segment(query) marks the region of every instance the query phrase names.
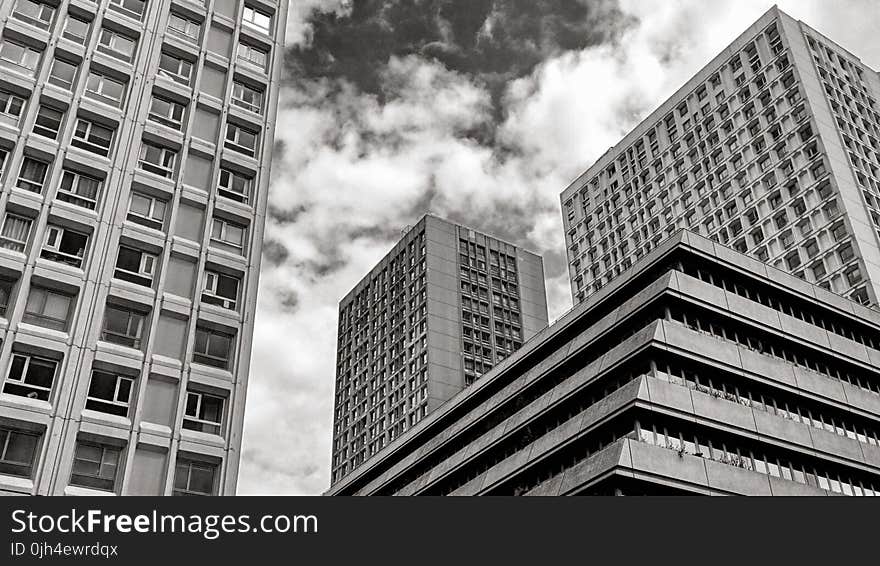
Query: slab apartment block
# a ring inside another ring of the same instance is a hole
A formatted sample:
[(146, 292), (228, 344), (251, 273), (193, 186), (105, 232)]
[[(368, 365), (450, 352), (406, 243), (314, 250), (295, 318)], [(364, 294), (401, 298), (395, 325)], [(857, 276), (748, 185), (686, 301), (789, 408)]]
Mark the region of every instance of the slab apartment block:
[(880, 76), (853, 54), (815, 30), (773, 7), (728, 47), (568, 187), (561, 196), (572, 293), (576, 304), (585, 300), (679, 228), (687, 228), (863, 304), (877, 305), (880, 273), (880, 117), (877, 100), (880, 95)]
[(681, 230), (641, 257), (636, 263), (522, 346), (475, 383), (457, 394), (328, 491), (334, 495), (631, 495), (650, 494), (876, 496), (880, 491), (880, 313), (706, 238)]
[(332, 467), (333, 484), (340, 480), (424, 418), (505, 359), (548, 324), (548, 318), (542, 258), (519, 247), (431, 215), (424, 216), (359, 284), (340, 301)]
[(71, 494), (203, 495), (235, 493), (243, 418), (287, 5), (275, 0), (5, 0), (0, 3), (0, 389), (0, 493), (52, 495)]

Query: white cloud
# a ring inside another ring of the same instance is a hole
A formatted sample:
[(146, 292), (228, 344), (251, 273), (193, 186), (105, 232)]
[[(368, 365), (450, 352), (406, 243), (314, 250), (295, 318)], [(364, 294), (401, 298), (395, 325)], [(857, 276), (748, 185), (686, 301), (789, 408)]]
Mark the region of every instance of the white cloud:
[[(766, 0), (621, 0), (621, 9), (639, 20), (614, 44), (561, 54), (540, 64), (532, 74), (510, 83), (503, 101), (507, 114), (497, 133), (504, 150), (484, 145), (466, 132), (484, 127), (493, 119), (488, 92), (470, 77), (447, 70), (438, 63), (414, 56), (390, 58), (381, 76), (390, 96), (386, 104), (347, 85), (311, 84), (284, 90), (277, 134), (284, 143), (283, 155), (273, 166), (272, 206), (290, 215), (293, 222), (268, 221), (267, 236), (284, 244), (290, 255), (280, 267), (264, 262), (251, 373), (240, 488), (240, 493), (319, 493), (329, 486), (337, 302), (389, 249), (403, 228), (418, 217), (417, 209), (430, 199), (432, 212), (469, 220), (474, 226), (510, 231), (553, 266), (547, 290), (552, 319), (568, 309), (571, 303), (567, 277), (559, 258), (564, 251), (558, 196), (564, 187), (771, 6)], [(880, 52), (874, 39), (880, 14), (875, 0), (840, 2), (794, 0), (779, 2), (782, 8), (836, 37), (875, 68), (880, 67)], [(305, 15), (314, 9), (344, 12), (351, 7), (343, 0), (293, 2), (287, 31), (296, 43), (309, 40)]]

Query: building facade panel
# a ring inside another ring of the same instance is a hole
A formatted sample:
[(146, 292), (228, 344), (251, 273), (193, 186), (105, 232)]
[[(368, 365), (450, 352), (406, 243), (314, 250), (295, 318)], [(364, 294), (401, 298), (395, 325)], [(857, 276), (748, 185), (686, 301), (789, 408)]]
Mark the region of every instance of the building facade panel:
[(286, 1), (85, 0), (11, 0), (0, 7), (0, 256), (3, 315), (0, 355), (0, 434), (20, 460), (1, 458), (0, 490), (46, 495), (95, 493), (232, 494), (236, 486), (261, 249), (287, 5)]

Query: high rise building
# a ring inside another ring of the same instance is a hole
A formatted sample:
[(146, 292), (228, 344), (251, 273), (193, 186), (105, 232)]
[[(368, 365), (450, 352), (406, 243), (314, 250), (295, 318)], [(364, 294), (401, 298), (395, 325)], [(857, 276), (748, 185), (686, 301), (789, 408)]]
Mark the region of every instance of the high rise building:
[(10, 0), (0, 3), (0, 314), (0, 492), (48, 495), (111, 492), (122, 494), (232, 494), (236, 487), (262, 239), (287, 6), (286, 0)]
[(880, 76), (854, 55), (813, 29), (773, 7), (726, 49), (568, 187), (561, 195), (572, 293), (576, 303), (584, 301), (673, 232), (685, 227), (825, 288), (865, 304), (877, 305), (880, 280), (880, 117), (877, 100), (880, 95)]
[(548, 323), (542, 258), (506, 242), (427, 214), (412, 228), (362, 281), (340, 301), (339, 312), (332, 477), (335, 484), (395, 439), (514, 352)]
[(533, 338), (470, 387), (462, 391), (330, 489), (332, 495), (555, 495), (600, 494), (880, 495), (880, 313), (705, 238), (682, 230), (655, 247), (619, 276)]

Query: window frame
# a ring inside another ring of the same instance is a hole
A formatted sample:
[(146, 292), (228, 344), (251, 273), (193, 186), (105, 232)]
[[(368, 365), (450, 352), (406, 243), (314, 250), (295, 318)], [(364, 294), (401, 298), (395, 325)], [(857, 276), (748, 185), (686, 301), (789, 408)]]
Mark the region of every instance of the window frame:
[[(191, 86), (192, 78), (192, 72), (194, 66), (192, 62), (182, 57), (178, 57), (163, 50), (160, 54), (159, 64), (157, 68), (157, 74), (168, 78), (179, 84), (187, 86)], [(178, 62), (178, 71), (174, 72), (162, 66), (163, 60), (173, 60)], [(178, 72), (184, 65), (188, 66), (189, 71), (187, 75), (183, 75)]]
[[(231, 99), (232, 104), (254, 113), (258, 115), (262, 115), (265, 90), (260, 90), (245, 83), (237, 80), (233, 80)], [(242, 95), (250, 93), (251, 95), (259, 98), (258, 103), (248, 102), (244, 97), (237, 97), (237, 91), (241, 91)]]
[[(224, 138), (224, 146), (246, 156), (256, 158), (259, 151), (260, 134), (259, 130), (255, 131), (251, 130), (232, 121), (227, 121), (226, 126), (226, 130)], [(239, 142), (243, 132), (252, 135), (254, 140), (254, 144), (253, 148), (246, 146)], [(232, 138), (229, 137), (231, 129), (234, 133)]]
[[(52, 394), (58, 371), (59, 361), (40, 356), (13, 351), (7, 371), (4, 379), (3, 392), (9, 394), (48, 401)], [(52, 376), (49, 387), (28, 383), (28, 371), (34, 361), (43, 364), (52, 364)], [(10, 377), (14, 364), (15, 358), (24, 358), (24, 363), (20, 378), (14, 379)], [(26, 395), (20, 395), (16, 393), (11, 393), (6, 390), (11, 382), (18, 387), (34, 390)], [(40, 399), (41, 394), (46, 398)]]
[[(202, 283), (202, 294), (201, 298), (202, 302), (217, 306), (234, 311), (237, 310), (238, 302), (241, 289), (241, 279), (236, 277), (212, 270), (206, 268), (203, 272)], [(217, 294), (217, 289), (220, 279), (224, 277), (235, 281), (236, 285), (235, 294), (232, 298)]]
[[(218, 477), (217, 476), (220, 467), (216, 464), (184, 457), (178, 456), (175, 467), (175, 472), (174, 481), (172, 487), (172, 494), (175, 496), (211, 496), (216, 494)], [(192, 474), (193, 468), (199, 468), (204, 471), (211, 471), (212, 486), (210, 492), (196, 491), (192, 488)], [(186, 470), (186, 476), (183, 487), (178, 487), (179, 483), (179, 474), (184, 466)]]
[[(121, 466), (122, 448), (97, 442), (90, 442), (77, 439), (71, 469), (69, 485), (111, 492), (115, 492)], [(98, 463), (98, 474), (88, 474), (77, 471), (77, 462), (84, 461), (80, 454), (80, 447), (86, 447), (97, 448), (101, 450), (99, 460), (84, 460), (90, 464)], [(105, 457), (108, 453), (112, 453), (115, 461), (112, 465), (113, 473), (111, 478), (102, 476), (103, 469), (106, 464)]]
[[(196, 431), (208, 434), (222, 435), (226, 406), (227, 398), (217, 395), (199, 391), (187, 390), (184, 406), (184, 414), (182, 424), (183, 429)], [(205, 404), (204, 405), (205, 397), (219, 402), (220, 407), (218, 411), (219, 421), (213, 421), (205, 418), (204, 414)], [(196, 398), (195, 414), (190, 414), (190, 398)]]
[[(202, 23), (189, 18), (181, 14), (171, 11), (169, 15), (167, 26), (167, 30), (174, 35), (192, 43), (198, 43), (202, 27)], [(171, 25), (176, 19), (184, 23), (184, 29), (180, 29)], [(191, 27), (194, 28), (194, 33), (189, 33)]]
[[(29, 478), (33, 477), (33, 470), (39, 450), (42, 434), (18, 429), (6, 426), (0, 427), (0, 474)], [(32, 437), (34, 438), (33, 447), (29, 462), (13, 460), (8, 459), (10, 445), (13, 439), (13, 435)], [(19, 473), (17, 469), (23, 469), (27, 473)]]
[[(245, 175), (221, 166), (218, 178), (218, 194), (223, 197), (244, 204), (249, 204), (253, 186), (254, 178)], [(238, 178), (243, 179), (245, 182), (244, 192), (238, 192), (232, 189), (234, 182)], [(223, 185), (225, 174), (228, 180), (228, 185)], [(231, 195), (236, 195), (239, 197), (229, 196)]]
[[(242, 11), (241, 21), (244, 26), (261, 32), (267, 35), (271, 35), (274, 22), (274, 14), (270, 14), (255, 7), (247, 4), (245, 4)], [(257, 23), (257, 16), (262, 16), (268, 19), (268, 25), (265, 27)]]
[[(65, 116), (65, 112), (47, 104), (40, 104), (38, 109), (32, 129), (32, 133), (57, 141), (58, 136), (61, 131)], [(53, 131), (49, 125), (40, 122), (40, 120), (57, 122), (57, 128)], [(57, 118), (43, 115), (43, 110), (57, 114)]]
[[(136, 191), (131, 191), (126, 216), (126, 220), (133, 222), (137, 224), (161, 231), (164, 231), (165, 218), (167, 213), (167, 208), (168, 202), (147, 194)], [(132, 210), (132, 205), (136, 198), (140, 198), (149, 201), (149, 216), (142, 215)], [(160, 202), (162, 206), (161, 217), (154, 216)]]
[[(265, 51), (259, 47), (249, 44), (245, 42), (239, 41), (236, 52), (236, 58), (241, 61), (260, 69), (264, 73), (268, 71), (268, 67), (270, 60), (270, 51)], [(254, 59), (253, 54), (256, 53), (260, 54), (263, 62), (261, 63)]]
[[(65, 202), (91, 210), (95, 210), (102, 190), (104, 181), (102, 179), (67, 168), (63, 168), (61, 177), (56, 194), (56, 199)], [(97, 185), (94, 198), (83, 196), (78, 190), (83, 180), (95, 181)], [(72, 190), (65, 189), (66, 179), (71, 178), (70, 186)], [(85, 201), (86, 205), (79, 203)]]
[[(20, 189), (39, 194), (42, 194), (52, 164), (48, 162), (26, 155), (22, 161), (19, 171), (15, 186)], [(42, 177), (39, 181), (22, 176), (28, 163), (34, 163), (43, 167)], [(22, 183), (35, 188), (39, 182), (39, 190), (34, 190), (25, 186), (21, 186)]]
[[(91, 373), (89, 387), (86, 398), (85, 409), (125, 417), (127, 417), (130, 409), (135, 378), (131, 376), (93, 368)], [(112, 399), (106, 399), (102, 397), (98, 397), (93, 394), (93, 384), (97, 375), (114, 378), (114, 383)], [(103, 408), (95, 407), (99, 405), (107, 405), (113, 410), (107, 410)], [(124, 400), (121, 398), (122, 392), (127, 388), (127, 393)]]
[[(26, 216), (13, 213), (7, 211), (4, 217), (2, 226), (0, 226), (0, 247), (19, 253), (25, 253), (31, 235), (31, 231), (33, 227), (33, 219)], [(18, 220), (27, 222), (27, 234), (23, 241), (17, 240), (5, 235), (7, 222), (10, 217)], [(6, 243), (10, 243), (14, 246), (9, 248)], [(18, 243), (22, 249), (13, 249), (18, 247)]]
[[(52, 25), (57, 9), (47, 4), (33, 0), (16, 0), (12, 10), (10, 16), (20, 21), (22, 21), (36, 28), (48, 31)], [(35, 15), (23, 13), (18, 11), (19, 5), (23, 2), (37, 8), (40, 13)], [(43, 19), (45, 10), (49, 10), (48, 19)]]
[[(196, 335), (193, 346), (193, 362), (225, 370), (230, 370), (233, 361), (235, 346), (235, 334), (233, 334), (203, 326), (197, 325), (196, 330)], [(229, 340), (226, 358), (220, 358), (209, 353), (211, 349), (211, 338), (216, 336)], [(201, 352), (196, 349), (199, 341), (198, 337), (199, 333), (205, 333), (205, 351)]]
[[(90, 238), (89, 234), (77, 230), (54, 224), (49, 224), (47, 227), (40, 253), (40, 258), (66, 264), (81, 270), (89, 243)], [(64, 239), (69, 234), (83, 237), (85, 240), (80, 254), (71, 254), (60, 250), (63, 244)], [(53, 243), (49, 242), (54, 239)]]
[[(186, 115), (186, 106), (168, 98), (151, 93), (150, 107), (148, 113), (148, 119), (152, 121), (172, 128), (178, 131), (183, 130), (183, 125)], [(157, 102), (167, 104), (170, 115), (164, 115), (155, 111), (155, 105)], [(175, 120), (174, 116), (179, 110), (180, 118)]]
[[(100, 52), (130, 64), (134, 61), (138, 45), (138, 40), (122, 33), (106, 27), (102, 27), (99, 39), (95, 49)], [(117, 39), (131, 43), (131, 53), (127, 53), (119, 49), (118, 50)], [(109, 41), (105, 43), (105, 38), (109, 37)]]
[[(84, 92), (87, 97), (107, 104), (116, 108), (122, 108), (127, 92), (127, 83), (96, 71), (90, 69), (86, 82), (86, 87)], [(119, 87), (120, 93), (120, 97), (117, 99), (103, 92), (106, 83), (113, 83)], [(92, 89), (93, 79), (97, 81), (96, 88)]]
[[(29, 76), (33, 76), (39, 64), (39, 61), (42, 56), (42, 51), (38, 51), (32, 47), (20, 42), (5, 37), (0, 40), (0, 61), (4, 61), (16, 67), (27, 70)], [(4, 46), (8, 45), (13, 46), (22, 50), (21, 55), (18, 60), (14, 60), (3, 57)]]
[[(103, 341), (135, 349), (140, 351), (144, 338), (144, 331), (147, 315), (134, 309), (128, 309), (119, 305), (108, 302), (105, 306), (105, 311), (101, 326), (100, 339)], [(111, 310), (122, 313), (127, 316), (126, 325), (128, 334), (123, 334), (107, 329), (108, 315)], [(133, 334), (131, 333), (133, 321), (136, 327)]]
[[(25, 308), (22, 318), (22, 322), (39, 326), (49, 328), (63, 332), (67, 332), (72, 312), (75, 308), (76, 296), (68, 293), (42, 286), (32, 285), (28, 293), (25, 303)], [(63, 319), (49, 316), (44, 312), (49, 300), (50, 294), (67, 299), (67, 305), (65, 317)], [(31, 307), (32, 299), (37, 293), (42, 293), (42, 305), (39, 312), (27, 310)]]
[[(85, 46), (88, 42), (88, 38), (92, 27), (93, 21), (82, 18), (77, 15), (68, 12), (64, 24), (62, 31), (62, 37), (63, 37), (73, 42)], [(85, 24), (85, 35), (81, 37), (70, 31), (69, 29), (71, 21), (76, 21)], [(78, 40), (82, 38), (82, 42)]]
[[(247, 245), (248, 235), (248, 226), (224, 219), (226, 218), (214, 216), (212, 222), (210, 241), (234, 248), (243, 254), (244, 250)], [(240, 228), (242, 232), (242, 240), (240, 244), (237, 244), (225, 239), (226, 233), (229, 226)], [(215, 237), (215, 229), (218, 223), (220, 224), (220, 235)]]
[[(24, 108), (27, 103), (27, 100), (21, 96), (10, 91), (3, 89), (0, 92), (0, 115), (4, 116), (13, 121), (17, 124), (23, 113)], [(13, 114), (10, 109), (15, 107), (17, 104), (17, 113)], [(0, 162), (0, 171), (2, 171), (2, 162)]]
[[(173, 177), (178, 155), (177, 151), (142, 139), (141, 147), (139, 151), (138, 166), (141, 170), (167, 178)], [(160, 151), (160, 161), (163, 165), (158, 164), (146, 160), (147, 155), (151, 149)], [(171, 163), (166, 166), (164, 162), (168, 160), (169, 156)]]
[[(116, 261), (114, 264), (114, 278), (148, 287), (152, 287), (153, 279), (156, 275), (156, 264), (158, 260), (158, 256), (130, 246), (120, 245)], [(140, 254), (138, 272), (133, 272), (123, 268), (119, 267), (119, 258), (123, 250), (133, 251)], [(123, 276), (118, 275), (121, 272)]]
[[(79, 70), (79, 65), (73, 63), (63, 58), (58, 57), (54, 57), (47, 81), (47, 82), (72, 93), (73, 89), (73, 85), (75, 84)], [(67, 66), (72, 69), (72, 75), (69, 80), (66, 79), (55, 74), (56, 68), (59, 64)]]

